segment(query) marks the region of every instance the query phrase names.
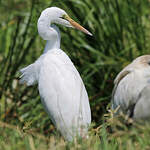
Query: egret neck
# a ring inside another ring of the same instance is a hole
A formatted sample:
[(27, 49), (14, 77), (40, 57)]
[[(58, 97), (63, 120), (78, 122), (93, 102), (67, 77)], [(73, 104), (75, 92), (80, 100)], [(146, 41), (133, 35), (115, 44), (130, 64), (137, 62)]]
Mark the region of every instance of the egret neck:
[(60, 49), (60, 47), (61, 37), (60, 32), (58, 27), (54, 25), (51, 25), (50, 29), (51, 27), (54, 32), (54, 29), (56, 33), (57, 33), (55, 37), (54, 39), (54, 37), (48, 40), (47, 41), (44, 49), (44, 53), (45, 53), (50, 50), (53, 49)]
[(48, 18), (42, 18), (46, 16), (42, 15), (41, 16), (38, 21), (38, 30), (39, 34), (43, 39), (47, 41), (46, 44), (44, 51), (44, 53), (45, 53), (50, 50), (53, 49), (60, 49), (61, 36), (60, 33), (59, 29), (56, 25), (52, 24), (51, 23), (50, 18), (46, 17)]

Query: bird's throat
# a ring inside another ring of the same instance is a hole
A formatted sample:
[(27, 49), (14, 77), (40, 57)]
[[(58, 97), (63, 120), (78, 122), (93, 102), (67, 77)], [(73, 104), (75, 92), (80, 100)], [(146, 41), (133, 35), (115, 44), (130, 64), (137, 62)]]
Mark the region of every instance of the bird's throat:
[(51, 50), (54, 49), (60, 49), (60, 43), (57, 41), (56, 40), (54, 44), (52, 41), (48, 40), (47, 42), (46, 40), (45, 50), (44, 48), (44, 53), (46, 53), (46, 52)]
[(60, 33), (58, 27), (57, 27), (54, 25), (53, 24), (50, 28), (53, 30), (50, 32), (54, 32), (53, 33), (50, 39), (48, 41), (47, 39), (46, 45), (44, 50), (44, 54), (45, 53), (50, 50), (55, 49), (60, 49), (60, 45), (61, 39)]

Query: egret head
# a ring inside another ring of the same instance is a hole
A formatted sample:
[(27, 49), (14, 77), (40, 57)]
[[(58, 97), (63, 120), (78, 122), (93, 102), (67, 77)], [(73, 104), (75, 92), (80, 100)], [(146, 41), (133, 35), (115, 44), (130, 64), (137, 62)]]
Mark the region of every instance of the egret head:
[(92, 34), (87, 30), (80, 25), (72, 19), (69, 16), (65, 11), (57, 7), (52, 7), (45, 9), (41, 14), (41, 15), (38, 22), (42, 21), (49, 20), (49, 22), (47, 22), (47, 24), (48, 26), (50, 21), (51, 24), (53, 23), (60, 24), (67, 27), (72, 27), (77, 29), (87, 34), (92, 36)]
[(132, 63), (136, 68), (150, 68), (150, 55), (144, 55), (142, 56), (141, 56), (135, 59)]

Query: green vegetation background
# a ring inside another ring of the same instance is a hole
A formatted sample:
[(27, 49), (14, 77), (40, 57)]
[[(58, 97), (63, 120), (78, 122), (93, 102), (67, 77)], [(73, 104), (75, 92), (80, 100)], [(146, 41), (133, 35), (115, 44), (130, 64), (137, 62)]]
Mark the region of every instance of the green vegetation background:
[[(28, 149), (72, 149), (104, 149), (108, 150), (119, 149), (146, 149), (150, 149), (150, 142), (146, 139), (150, 138), (150, 132), (147, 126), (129, 129), (119, 122), (122, 130), (114, 128), (118, 135), (109, 132), (107, 127), (112, 125), (105, 123), (103, 117), (107, 110), (107, 106), (109, 107), (113, 85), (113, 81), (115, 77), (121, 70), (125, 66), (138, 56), (145, 54), (149, 54), (150, 50), (150, 0), (144, 0), (72, 0), (0, 0), (0, 150), (9, 149), (19, 150)], [(93, 38), (74, 29), (67, 28), (60, 26), (62, 39), (61, 43), (61, 47), (69, 56), (74, 63), (81, 75), (89, 95), (92, 114), (92, 119), (95, 124), (91, 131), (91, 137), (87, 143), (76, 141), (76, 144), (68, 144), (63, 141), (51, 123), (41, 104), (37, 86), (27, 87), (18, 83), (19, 77), (19, 69), (33, 63), (43, 52), (45, 41), (40, 38), (37, 32), (37, 20), (42, 10), (52, 6), (56, 6), (65, 10), (71, 17), (93, 33)], [(106, 122), (111, 119), (110, 114)], [(101, 127), (96, 129), (96, 127)]]

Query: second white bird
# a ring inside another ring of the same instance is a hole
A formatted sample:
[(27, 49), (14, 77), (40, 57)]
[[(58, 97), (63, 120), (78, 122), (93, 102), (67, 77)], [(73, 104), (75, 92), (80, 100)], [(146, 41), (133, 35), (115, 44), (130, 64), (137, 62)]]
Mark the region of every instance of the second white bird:
[(121, 107), (119, 108), (119, 112), (122, 112), (126, 114), (130, 117), (136, 120), (150, 120), (150, 55), (145, 55), (137, 58), (130, 64), (121, 71), (117, 76), (114, 82), (116, 84), (115, 85), (112, 96), (112, 109), (116, 109), (117, 107)]

